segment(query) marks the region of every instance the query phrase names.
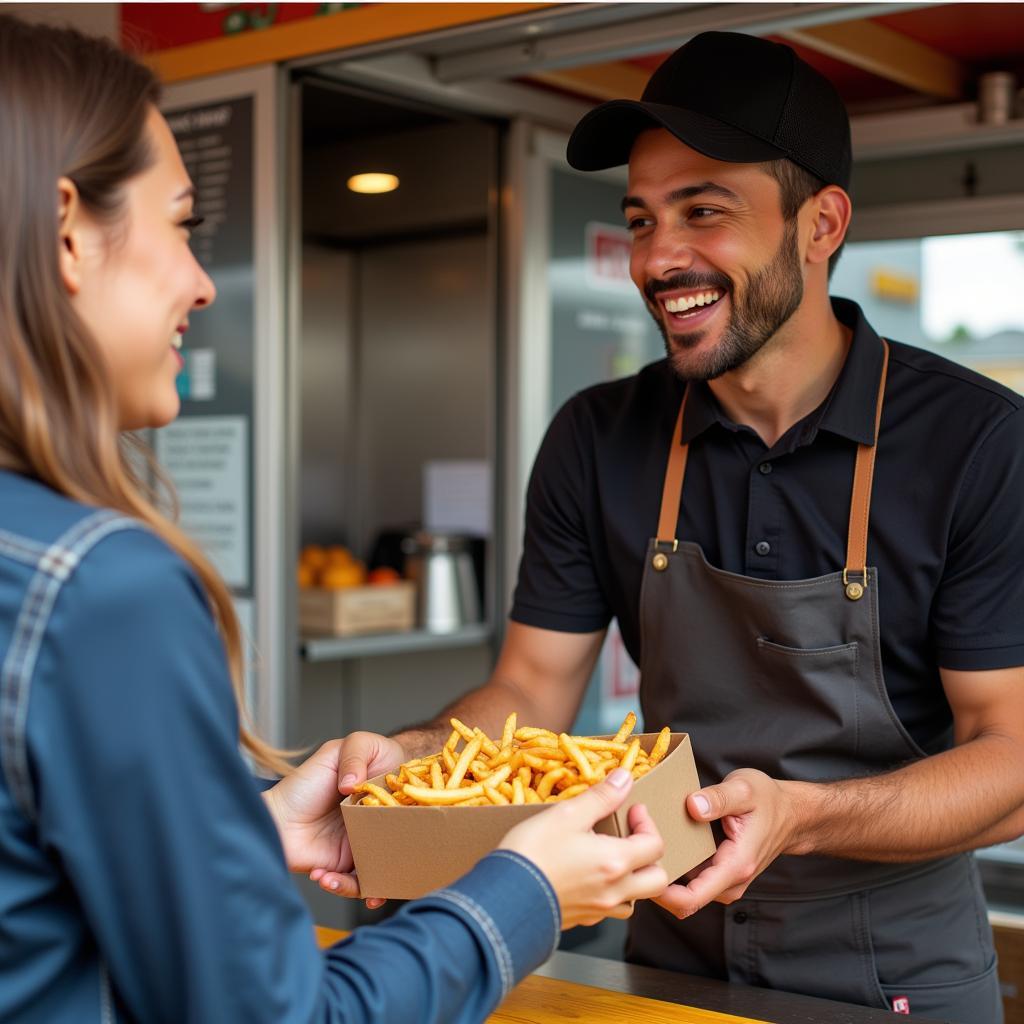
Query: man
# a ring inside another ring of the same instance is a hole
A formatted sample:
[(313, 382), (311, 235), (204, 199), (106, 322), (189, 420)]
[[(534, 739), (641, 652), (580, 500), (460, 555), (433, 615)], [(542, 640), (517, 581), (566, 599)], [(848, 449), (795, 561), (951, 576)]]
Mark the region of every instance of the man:
[[(572, 723), (613, 614), (641, 671), (644, 720), (690, 732), (704, 788), (686, 798), (685, 811), (722, 829), (716, 856), (635, 913), (627, 954), (635, 962), (974, 1024), (1002, 1020), (992, 943), (971, 849), (1012, 839), (1024, 831), (1024, 516), (1024, 399), (999, 385), (927, 352), (879, 338), (854, 303), (828, 298), (828, 276), (850, 223), (848, 116), (832, 86), (786, 47), (743, 35), (705, 32), (682, 47), (655, 72), (641, 100), (607, 102), (584, 117), (569, 142), (569, 162), (585, 171), (629, 162), (624, 212), (633, 240), (631, 275), (665, 338), (667, 358), (628, 378), (577, 394), (555, 417), (537, 459), (528, 494), (525, 548), (506, 640), (491, 680), (448, 710), (492, 730), (515, 708), (522, 721), (562, 730)], [(357, 733), (348, 739), (341, 788), (440, 744), (447, 733), (447, 711), (437, 720), (393, 739)], [(352, 879), (330, 875), (326, 881), (352, 892)]]

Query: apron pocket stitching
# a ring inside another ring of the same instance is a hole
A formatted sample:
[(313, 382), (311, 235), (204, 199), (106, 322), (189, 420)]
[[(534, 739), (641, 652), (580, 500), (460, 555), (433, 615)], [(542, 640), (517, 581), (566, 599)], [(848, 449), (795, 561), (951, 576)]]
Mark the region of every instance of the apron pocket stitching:
[(856, 670), (859, 654), (859, 643), (855, 641), (839, 645), (816, 648), (797, 648), (777, 643), (763, 636), (759, 636), (756, 641), (759, 647), (770, 652), (775, 652), (786, 656), (803, 657), (815, 657), (852, 652), (854, 660), (854, 669)]
[(858, 938), (862, 955), (867, 991), (874, 1000), (877, 1008), (891, 1009), (879, 979), (871, 933), (869, 901), (865, 893), (859, 893), (853, 898), (857, 919)]
[(883, 985), (879, 983), (881, 990), (891, 989), (894, 994), (911, 993), (929, 994), (947, 989), (955, 989), (981, 983), (988, 979), (996, 970), (998, 965), (997, 959), (993, 958), (986, 968), (981, 972), (972, 976), (951, 981), (901, 985)]

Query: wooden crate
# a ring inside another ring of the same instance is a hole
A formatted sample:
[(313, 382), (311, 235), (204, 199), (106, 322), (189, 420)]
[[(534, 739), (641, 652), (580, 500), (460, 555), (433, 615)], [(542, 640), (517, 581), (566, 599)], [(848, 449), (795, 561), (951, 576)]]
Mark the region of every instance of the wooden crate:
[(989, 915), (991, 920), (999, 963), (998, 972), (1002, 989), (1005, 1018), (1005, 1024), (1024, 1024), (1024, 915), (1008, 914), (991, 911)]
[(299, 627), (302, 634), (313, 635), (355, 636), (375, 633), (408, 631), (414, 627), (416, 618), (416, 595), (415, 584), (409, 580), (386, 584), (351, 587), (332, 590), (320, 588), (301, 588), (299, 592)]

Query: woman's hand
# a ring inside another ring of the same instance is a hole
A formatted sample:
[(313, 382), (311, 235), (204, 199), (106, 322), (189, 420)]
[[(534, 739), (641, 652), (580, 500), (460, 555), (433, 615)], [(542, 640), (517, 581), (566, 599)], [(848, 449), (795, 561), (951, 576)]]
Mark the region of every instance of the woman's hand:
[(665, 845), (644, 805), (630, 807), (628, 818), (631, 834), (623, 839), (592, 832), (593, 825), (620, 807), (633, 784), (629, 773), (618, 769), (588, 791), (546, 810), (511, 829), (500, 846), (526, 856), (544, 873), (554, 888), (561, 908), (563, 929), (594, 924), (606, 917), (627, 918), (633, 913), (633, 901), (662, 894), (669, 881), (659, 862)]
[[(358, 883), (352, 874), (353, 862), (339, 806), (340, 799), (367, 778), (395, 770), (407, 757), (399, 744), (389, 738), (369, 733), (354, 733), (347, 737), (326, 742), (301, 765), (262, 795), (278, 829), (289, 870), (308, 871), (312, 880), (328, 891), (338, 895), (359, 897)], [(383, 900), (367, 900), (370, 908), (382, 905)]]

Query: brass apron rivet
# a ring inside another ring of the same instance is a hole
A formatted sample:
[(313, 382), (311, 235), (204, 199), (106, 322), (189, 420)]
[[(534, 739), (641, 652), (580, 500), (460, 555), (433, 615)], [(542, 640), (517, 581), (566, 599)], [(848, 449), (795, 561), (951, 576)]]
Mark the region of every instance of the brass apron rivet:
[(849, 582), (845, 588), (845, 593), (848, 599), (855, 601), (860, 599), (864, 593), (864, 586), (858, 582)]
[(668, 567), (669, 561), (667, 555), (661, 552), (657, 552), (652, 559), (652, 566), (657, 571), (663, 571)]

